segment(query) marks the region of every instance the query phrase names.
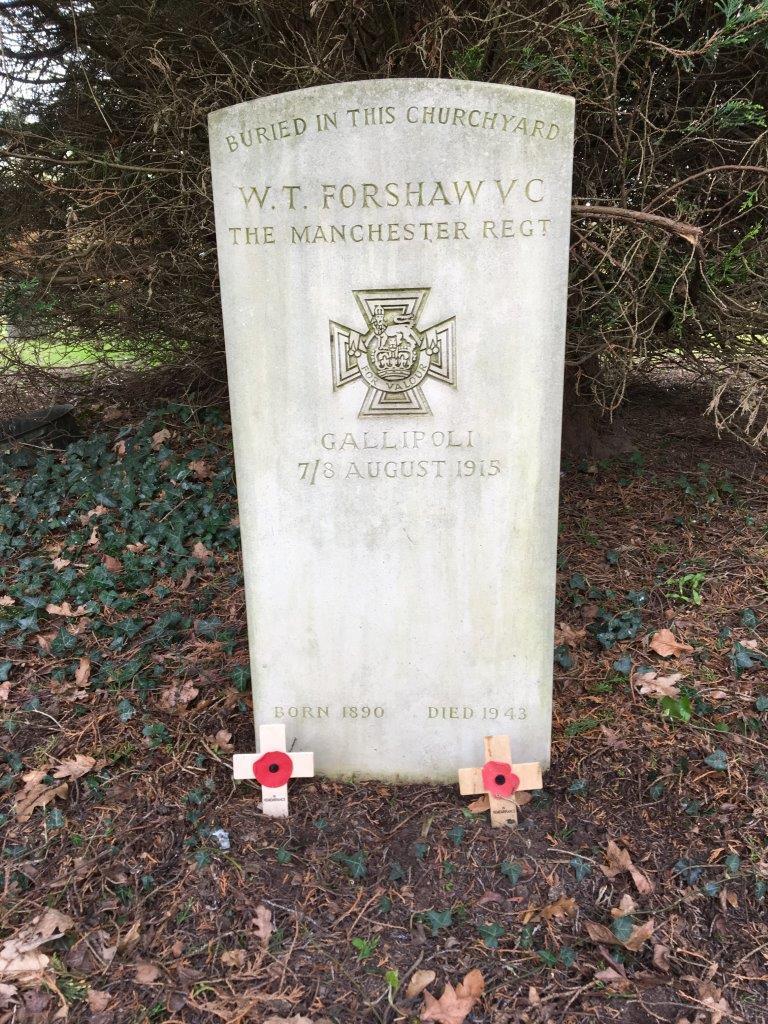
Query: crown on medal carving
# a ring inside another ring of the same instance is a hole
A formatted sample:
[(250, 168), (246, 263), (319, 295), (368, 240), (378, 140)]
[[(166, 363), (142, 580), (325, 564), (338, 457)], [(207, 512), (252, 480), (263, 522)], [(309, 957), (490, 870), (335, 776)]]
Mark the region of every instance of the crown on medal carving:
[(371, 324), (374, 334), (369, 345), (369, 354), (378, 375), (385, 381), (396, 381), (406, 379), (411, 372), (417, 353), (417, 344), (411, 331), (397, 324), (388, 327), (382, 306), (375, 306)]

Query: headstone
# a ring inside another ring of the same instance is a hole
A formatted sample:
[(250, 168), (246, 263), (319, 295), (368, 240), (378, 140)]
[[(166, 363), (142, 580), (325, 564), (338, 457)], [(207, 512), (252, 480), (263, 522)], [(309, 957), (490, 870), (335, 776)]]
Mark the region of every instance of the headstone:
[(328, 86), (275, 95), (217, 111), (210, 118), (213, 188), (243, 551), (255, 720), (285, 724), (289, 744), (314, 751), (319, 772), (337, 777), (453, 781), (458, 767), (473, 762), (481, 739), (492, 730), (509, 734), (519, 761), (549, 761), (556, 534), (574, 103), (566, 96), (466, 81), (390, 80)]

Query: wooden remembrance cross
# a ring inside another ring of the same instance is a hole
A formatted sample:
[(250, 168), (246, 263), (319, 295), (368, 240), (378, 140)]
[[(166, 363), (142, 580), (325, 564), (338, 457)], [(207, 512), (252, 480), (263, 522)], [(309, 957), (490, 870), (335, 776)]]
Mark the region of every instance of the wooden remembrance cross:
[(463, 768), (458, 770), (459, 788), (461, 795), (489, 794), (491, 823), (493, 827), (515, 827), (517, 823), (517, 805), (514, 794), (518, 791), (542, 789), (542, 776), (541, 765), (537, 762), (513, 764), (511, 760), (511, 751), (509, 735), (484, 737), (485, 765), (481, 768)]
[(288, 817), (288, 779), (314, 776), (314, 758), (311, 752), (286, 752), (285, 726), (279, 724), (259, 725), (259, 754), (233, 754), (233, 778), (238, 779), (254, 779), (261, 784), (263, 813), (268, 816)]

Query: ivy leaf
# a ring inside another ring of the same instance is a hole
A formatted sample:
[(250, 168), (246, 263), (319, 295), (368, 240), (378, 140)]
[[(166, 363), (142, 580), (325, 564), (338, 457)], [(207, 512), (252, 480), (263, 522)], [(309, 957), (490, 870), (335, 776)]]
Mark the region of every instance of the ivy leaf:
[(590, 875), (592, 868), (591, 864), (587, 861), (579, 857), (572, 857), (569, 863), (573, 870), (577, 881), (581, 881), (585, 878)]
[(611, 926), (613, 933), (618, 940), (623, 943), (629, 940), (634, 930), (634, 924), (631, 916), (622, 916), (614, 919)]
[(718, 748), (705, 758), (704, 760), (707, 765), (712, 768), (719, 771), (727, 770), (728, 762), (727, 754), (723, 750)]
[(690, 721), (693, 714), (693, 707), (690, 699), (682, 694), (679, 698), (674, 698), (667, 696), (663, 697), (661, 701), (661, 711), (663, 716), (672, 720), (686, 723)]
[(365, 862), (365, 856), (362, 851), (358, 851), (351, 855), (340, 853), (334, 854), (331, 859), (345, 867), (350, 878), (358, 880), (364, 877), (367, 873), (367, 868)]
[(0, 682), (4, 682), (8, 680), (11, 668), (13, 667), (13, 663), (10, 661), (0, 661)]
[(477, 924), (477, 931), (486, 947), (493, 949), (498, 948), (499, 940), (505, 935), (505, 929), (500, 925), (496, 923), (489, 923), (487, 924)]
[(396, 882), (401, 880), (405, 877), (405, 873), (401, 865), (396, 861), (391, 864), (389, 875), (389, 881)]
[(755, 630), (757, 627), (757, 616), (755, 612), (752, 608), (747, 608), (742, 612), (740, 620), (742, 626), (751, 630)]
[(573, 668), (574, 664), (574, 659), (567, 645), (561, 644), (554, 647), (554, 659), (555, 663), (565, 670), (567, 671)]
[(447, 833), (448, 836), (457, 848), (460, 845), (465, 835), (465, 829), (457, 825)]
[(501, 873), (505, 876), (512, 885), (516, 884), (522, 875), (523, 869), (522, 865), (516, 862), (511, 862), (506, 860), (501, 863), (500, 868)]
[(741, 864), (741, 858), (736, 854), (729, 854), (725, 859), (725, 865), (728, 875), (732, 877), (738, 874)]
[(129, 699), (125, 698), (118, 702), (117, 707), (117, 713), (118, 717), (121, 722), (127, 722), (134, 717), (136, 710), (134, 706)]
[(440, 930), (449, 928), (452, 923), (452, 911), (448, 909), (440, 912), (434, 910), (430, 910), (423, 915), (423, 919), (430, 928), (434, 938)]

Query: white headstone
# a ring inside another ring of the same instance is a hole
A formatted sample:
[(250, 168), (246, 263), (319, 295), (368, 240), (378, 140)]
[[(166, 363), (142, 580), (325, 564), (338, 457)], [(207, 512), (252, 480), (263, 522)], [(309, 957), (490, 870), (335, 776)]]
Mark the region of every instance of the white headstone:
[(210, 118), (213, 187), (241, 525), (256, 723), (282, 722), (299, 749), (313, 749), (321, 775), (455, 781), (457, 768), (472, 762), (485, 734), (508, 733), (518, 761), (549, 761), (556, 533), (574, 109), (572, 99), (553, 94), (472, 82), (399, 79), (327, 86), (272, 96), (217, 111)]

